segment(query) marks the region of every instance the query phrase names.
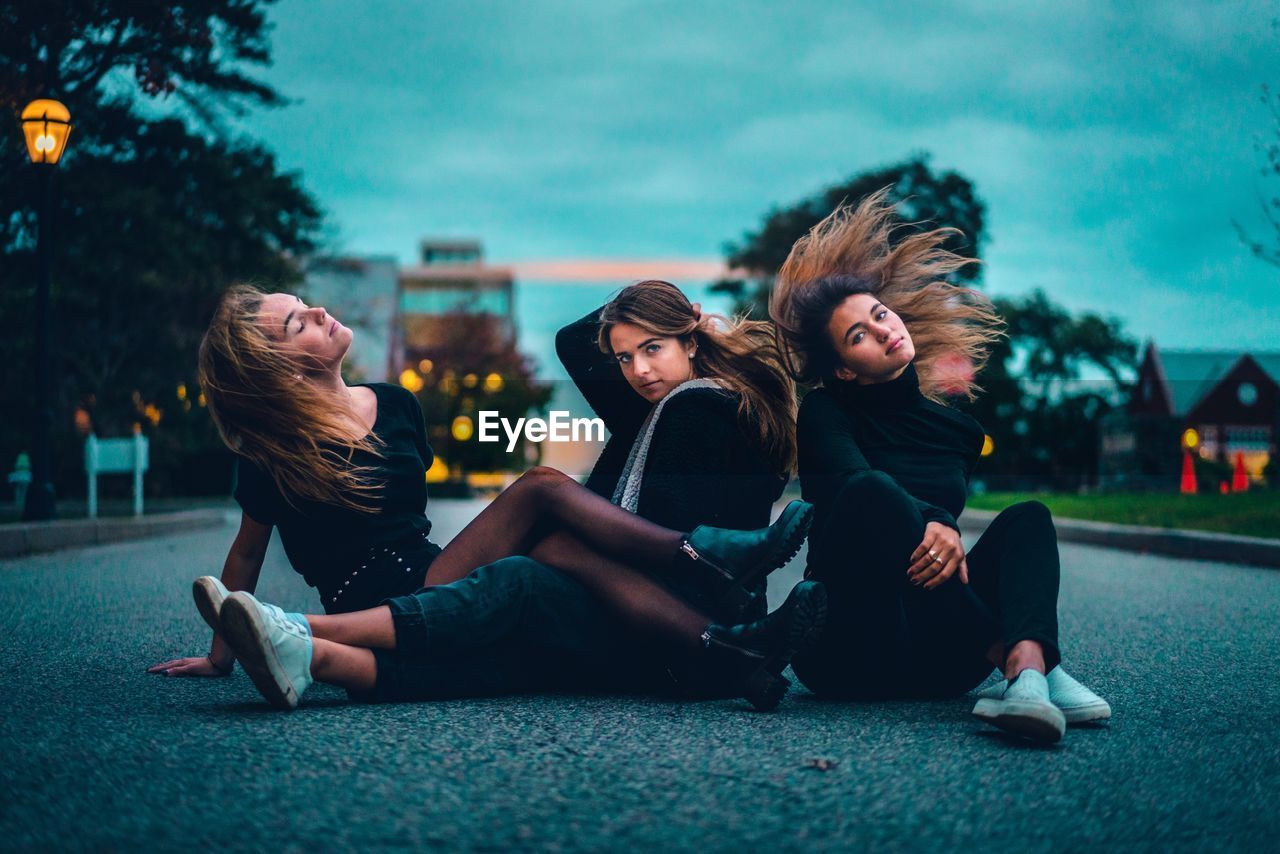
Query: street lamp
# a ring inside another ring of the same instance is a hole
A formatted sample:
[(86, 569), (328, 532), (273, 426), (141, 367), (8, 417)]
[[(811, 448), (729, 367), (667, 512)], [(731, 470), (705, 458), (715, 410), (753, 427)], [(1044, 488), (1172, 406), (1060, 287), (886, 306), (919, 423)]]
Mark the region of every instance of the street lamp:
[(56, 509), (52, 475), (51, 429), (53, 424), (50, 359), (51, 319), (50, 296), (50, 263), (52, 216), (50, 208), (50, 188), (52, 172), (65, 150), (71, 129), (70, 113), (62, 103), (49, 99), (39, 99), (29, 103), (22, 113), (21, 120), (30, 158), (40, 174), (40, 198), (37, 213), (37, 258), (38, 280), (36, 307), (36, 351), (37, 381), (33, 433), (32, 483), (27, 492), (23, 514), (24, 520), (54, 519)]

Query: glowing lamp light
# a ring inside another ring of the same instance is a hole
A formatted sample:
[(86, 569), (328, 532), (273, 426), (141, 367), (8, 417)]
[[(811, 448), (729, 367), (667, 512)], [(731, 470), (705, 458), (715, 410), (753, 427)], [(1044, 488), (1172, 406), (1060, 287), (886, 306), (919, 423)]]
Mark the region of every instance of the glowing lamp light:
[(1200, 438), (1196, 430), (1188, 428), (1182, 435), (1182, 439), (1183, 447), (1187, 449), (1194, 449), (1200, 444)]
[(995, 443), (990, 435), (984, 435), (984, 439), (981, 451), (981, 457), (989, 457), (995, 450)]
[(418, 364), (419, 370), (424, 374), (430, 373), (435, 365), (431, 359), (422, 359)]
[(484, 389), (489, 392), (500, 392), (504, 386), (504, 381), (502, 376), (495, 372), (487, 375), (484, 380)]
[(467, 373), (463, 379), (463, 385), (467, 388), (475, 388), (479, 381), (479, 379), (477, 375), (473, 373)]
[(425, 472), (425, 481), (428, 483), (441, 483), (447, 481), (449, 477), (449, 470), (447, 465), (439, 456), (435, 456), (432, 464), (429, 469)]
[(451, 432), (454, 439), (458, 441), (467, 441), (474, 435), (474, 427), (472, 419), (468, 416), (462, 415), (454, 419), (451, 426)]
[(410, 368), (406, 368), (399, 376), (399, 381), (402, 387), (415, 394), (421, 390), (424, 386), (424, 382), (417, 372)]
[(72, 126), (70, 122), (70, 113), (62, 103), (51, 99), (38, 99), (27, 105), (20, 116), (30, 158), (33, 163), (56, 164), (64, 153)]

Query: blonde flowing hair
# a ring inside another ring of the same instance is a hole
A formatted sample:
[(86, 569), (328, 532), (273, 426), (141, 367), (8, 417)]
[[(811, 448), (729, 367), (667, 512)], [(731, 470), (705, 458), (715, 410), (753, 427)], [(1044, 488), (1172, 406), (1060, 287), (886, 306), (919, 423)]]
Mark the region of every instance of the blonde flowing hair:
[(951, 284), (946, 277), (974, 261), (942, 248), (946, 239), (961, 233), (955, 228), (941, 228), (909, 235), (893, 246), (891, 239), (896, 228), (904, 227), (887, 201), (888, 187), (865, 198), (856, 208), (843, 204), (796, 242), (777, 276), (769, 311), (778, 329), (788, 370), (798, 382), (813, 383), (830, 378), (840, 365), (827, 327), (833, 312), (847, 297), (861, 292), (871, 295), (900, 315), (916, 347), (916, 363), (922, 394), (939, 401), (943, 391), (972, 399), (979, 389), (973, 378), (984, 366), (991, 344), (1002, 336), (1004, 324), (987, 297), (976, 290)]
[(795, 424), (796, 394), (770, 323), (706, 314), (699, 322), (686, 295), (672, 283), (659, 280), (646, 280), (626, 287), (601, 310), (598, 345), (603, 353), (612, 353), (609, 334), (615, 324), (629, 323), (659, 337), (672, 337), (697, 344), (693, 364), (696, 377), (715, 379), (739, 395), (739, 420), (754, 425), (767, 456), (781, 475), (793, 469), (796, 452)]
[(381, 439), (371, 432), (358, 440), (350, 437), (351, 425), (360, 421), (349, 397), (302, 383), (298, 375), (308, 367), (287, 351), (267, 333), (268, 323), (262, 308), (265, 293), (249, 285), (235, 285), (224, 295), (200, 344), (198, 377), (214, 422), (224, 443), (234, 452), (256, 464), (271, 476), (280, 492), (291, 504), (294, 497), (370, 513), (379, 511), (367, 502), (379, 494), (382, 486), (370, 480), (371, 469), (350, 464), (351, 454), (358, 449), (380, 456)]

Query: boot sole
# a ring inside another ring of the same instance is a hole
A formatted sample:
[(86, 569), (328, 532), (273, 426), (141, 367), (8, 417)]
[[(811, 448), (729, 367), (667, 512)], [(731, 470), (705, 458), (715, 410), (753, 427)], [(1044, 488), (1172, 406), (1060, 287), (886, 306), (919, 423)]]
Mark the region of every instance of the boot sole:
[(1055, 707), (1045, 708), (1042, 704), (1005, 700), (982, 699), (977, 702), (972, 713), (975, 717), (1007, 732), (1042, 743), (1056, 743), (1063, 738), (1066, 725), (1065, 716)]
[(780, 538), (764, 562), (735, 580), (732, 585), (718, 600), (717, 611), (727, 611), (735, 622), (740, 621), (755, 597), (748, 589), (760, 580), (786, 565), (798, 552), (805, 540), (812, 525), (813, 506), (801, 500), (792, 500), (784, 509), (775, 524), (784, 526)]
[(781, 652), (763, 660), (760, 666), (748, 679), (747, 686), (750, 693), (747, 698), (758, 711), (769, 711), (774, 709), (785, 695), (791, 683), (781, 675), (794, 655), (808, 648), (817, 641), (825, 624), (827, 609), (827, 596), (824, 586), (816, 582), (801, 582), (807, 585), (796, 593), (800, 598), (795, 604), (791, 623), (788, 628), (788, 642)]
[(216, 633), (220, 631), (220, 609), (225, 600), (217, 585), (211, 577), (205, 576), (196, 579), (193, 583), (192, 590), (195, 604), (201, 616), (209, 627)]
[(256, 606), (245, 602), (234, 593), (227, 598), (221, 610), (221, 629), (224, 638), (263, 697), (274, 707), (285, 710), (295, 709), (298, 704), (298, 695), (291, 682), (286, 676), (273, 645), (269, 642), (265, 625)]
[(792, 500), (780, 514), (778, 522), (784, 524), (781, 542), (777, 544), (769, 560), (760, 570), (760, 574), (764, 576), (784, 566), (796, 555), (803, 544), (811, 527), (814, 508), (812, 504), (799, 500)]

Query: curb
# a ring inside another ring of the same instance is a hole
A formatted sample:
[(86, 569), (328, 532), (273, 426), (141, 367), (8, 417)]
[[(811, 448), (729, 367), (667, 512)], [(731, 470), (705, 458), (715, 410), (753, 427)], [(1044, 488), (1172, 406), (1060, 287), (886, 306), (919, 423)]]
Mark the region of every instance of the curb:
[(202, 509), (136, 517), (58, 520), (44, 522), (16, 523), (0, 526), (0, 558), (11, 558), (66, 549), (157, 537), (232, 524), (237, 515), (224, 509)]
[[(1087, 544), (1117, 549), (1193, 559), (1246, 564), (1280, 569), (1280, 540), (1218, 533), (1107, 523), (1054, 517), (1054, 521), (1059, 541)], [(998, 515), (995, 511), (965, 510), (960, 520), (962, 529), (978, 534)]]

